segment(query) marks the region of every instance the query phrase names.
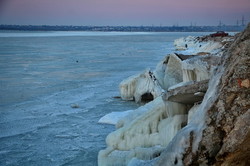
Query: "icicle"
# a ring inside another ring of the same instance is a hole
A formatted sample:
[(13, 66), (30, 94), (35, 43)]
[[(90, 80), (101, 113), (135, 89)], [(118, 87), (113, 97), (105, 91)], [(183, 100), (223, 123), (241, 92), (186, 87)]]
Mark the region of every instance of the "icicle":
[[(161, 97), (158, 98), (151, 102), (141, 107), (137, 111), (136, 109), (133, 117), (133, 115), (126, 117), (129, 120), (124, 120), (124, 123), (122, 127), (107, 136), (106, 141), (108, 148), (100, 152), (99, 155), (100, 166), (111, 165), (113, 164), (109, 163), (114, 159), (118, 160), (121, 159), (119, 164), (124, 165), (130, 160), (134, 157), (136, 157), (139, 155), (134, 151), (138, 147), (145, 148), (156, 147), (154, 146), (166, 147), (175, 135), (187, 122), (186, 107), (185, 105), (173, 102), (166, 102), (165, 104)], [(153, 158), (153, 156), (147, 156), (149, 155), (144, 153), (140, 155), (140, 159), (146, 159)]]

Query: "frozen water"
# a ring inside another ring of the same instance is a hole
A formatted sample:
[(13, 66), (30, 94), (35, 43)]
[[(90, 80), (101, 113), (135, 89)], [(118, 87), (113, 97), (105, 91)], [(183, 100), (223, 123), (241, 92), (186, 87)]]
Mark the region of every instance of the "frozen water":
[[(163, 56), (174, 50), (172, 43), (174, 39), (184, 36), (190, 35), (186, 33), (138, 33), (74, 32), (2, 32), (0, 34), (0, 155), (0, 165), (97, 165), (97, 159), (98, 151), (105, 148), (105, 139), (106, 135), (115, 129), (113, 125), (98, 124), (98, 120), (104, 115), (114, 111), (122, 111), (134, 109), (139, 106), (132, 102), (125, 102), (119, 99), (111, 98), (119, 95), (118, 85), (123, 79), (142, 71), (147, 67), (154, 68), (157, 63), (161, 60)], [(200, 35), (199, 32), (191, 35)], [(78, 107), (72, 108), (72, 104)]]
[(132, 112), (134, 111), (132, 110), (127, 110), (129, 111), (117, 112), (112, 112), (104, 116), (100, 119), (99, 119), (98, 123), (102, 123), (107, 124), (117, 125), (118, 121), (123, 118), (127, 116)]

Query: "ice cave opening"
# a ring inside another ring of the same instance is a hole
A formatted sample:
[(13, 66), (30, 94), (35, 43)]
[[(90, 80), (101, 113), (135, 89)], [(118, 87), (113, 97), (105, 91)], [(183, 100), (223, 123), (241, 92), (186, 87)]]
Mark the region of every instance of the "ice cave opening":
[(146, 102), (146, 103), (154, 100), (154, 96), (150, 93), (144, 93), (141, 97), (141, 102)]

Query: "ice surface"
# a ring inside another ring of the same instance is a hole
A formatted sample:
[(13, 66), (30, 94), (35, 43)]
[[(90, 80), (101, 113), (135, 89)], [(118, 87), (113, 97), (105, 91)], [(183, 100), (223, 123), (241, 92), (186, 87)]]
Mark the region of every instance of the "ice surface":
[(157, 158), (155, 158), (151, 160), (141, 160), (137, 158), (133, 158), (129, 161), (128, 166), (154, 166), (156, 164)]
[(183, 79), (184, 82), (195, 81), (200, 81), (205, 80), (210, 78), (212, 67), (202, 60), (201, 57), (196, 57), (198, 58), (193, 58), (182, 61), (182, 65)]
[(129, 111), (119, 112), (112, 112), (104, 116), (100, 119), (99, 119), (98, 123), (102, 123), (107, 124), (117, 125), (117, 122), (121, 119), (125, 117), (133, 111), (134, 110), (127, 110)]
[[(137, 159), (146, 160), (150, 160), (159, 155), (165, 148), (161, 146), (155, 146), (153, 147), (147, 148), (137, 147), (129, 151), (123, 151), (115, 150), (109, 153), (107, 158), (105, 160), (99, 160), (98, 162), (99, 164), (97, 165), (104, 165), (115, 166), (132, 165), (132, 166), (134, 165), (130, 162), (132, 158), (139, 160)], [(102, 159), (102, 155), (103, 156), (107, 155), (104, 152), (106, 151), (101, 151), (99, 154), (99, 158)]]
[(182, 52), (186, 54), (196, 54), (200, 52), (215, 53), (219, 52), (222, 45), (220, 42), (210, 41), (206, 41), (202, 42), (197, 39), (198, 38), (193, 36), (189, 36), (187, 37), (183, 37), (175, 40), (174, 43), (175, 46), (177, 50), (186, 50)]
[[(169, 144), (166, 149), (161, 155), (155, 165), (174, 165), (175, 162), (176, 164), (181, 166), (183, 165), (182, 158), (183, 158), (182, 154), (183, 154), (186, 148), (191, 146), (193, 153), (197, 150), (202, 137), (202, 132), (203, 130), (206, 126), (205, 122), (207, 118), (207, 111), (210, 108), (217, 98), (216, 92), (218, 92), (218, 88), (220, 81), (220, 79), (224, 69), (223, 67), (220, 67), (212, 78), (209, 83), (209, 87), (205, 95), (202, 103), (198, 106), (198, 105), (193, 107), (191, 111), (192, 112), (194, 112), (190, 117), (189, 123), (182, 129), (181, 129)], [(190, 143), (190, 140), (194, 141)], [(191, 135), (193, 135), (191, 139)]]
[(142, 100), (142, 96), (147, 93), (153, 95), (153, 98), (155, 98), (161, 95), (162, 90), (155, 78), (152, 72), (148, 70), (146, 70), (146, 71), (140, 74), (135, 75), (128, 78), (120, 83), (120, 93), (123, 100), (136, 100), (134, 101), (139, 102)]
[(161, 99), (161, 97), (159, 97), (153, 101), (146, 104), (145, 105), (138, 108), (132, 111), (126, 116), (120, 119), (115, 127), (120, 128), (131, 123), (131, 121), (132, 121), (149, 111), (152, 110), (165, 109), (162, 107), (164, 107), (163, 103)]
[(157, 148), (153, 147), (147, 148), (143, 148), (137, 147), (134, 149), (129, 150), (131, 151), (122, 151), (118, 150), (110, 151), (110, 153), (109, 154), (107, 150), (105, 151), (103, 150), (99, 152), (98, 159), (98, 165), (100, 166), (104, 165), (111, 166), (117, 166), (115, 165), (123, 166), (128, 165), (131, 160), (132, 159), (134, 158), (144, 160), (151, 160), (155, 157), (160, 155), (159, 154), (164, 150), (164, 147), (162, 147), (158, 146)]
[[(160, 96), (158, 98), (134, 111), (132, 114), (127, 116), (119, 129), (111, 133), (107, 136), (106, 141), (108, 148), (99, 152), (99, 165), (107, 165), (112, 164), (114, 158), (112, 157), (114, 152), (118, 157), (123, 159), (115, 161), (120, 163), (120, 165), (124, 165), (128, 160), (140, 154), (132, 153), (136, 147), (148, 148), (158, 146), (166, 147), (171, 140), (177, 132), (179, 130), (186, 124), (187, 120), (186, 110), (186, 106), (182, 104), (171, 102), (164, 102)], [(144, 157), (142, 153), (141, 159), (149, 159), (145, 155)], [(119, 150), (119, 153), (115, 152)], [(151, 155), (150, 158), (154, 158)]]
[(168, 88), (168, 90), (172, 90), (176, 88), (184, 86), (193, 84), (194, 82), (195, 81), (191, 81), (187, 82), (181, 82)]
[(197, 118), (198, 117), (193, 117), (195, 113), (199, 108), (200, 104), (195, 104), (188, 112), (188, 123), (190, 123), (191, 119)]
[(184, 37), (176, 39), (174, 42), (174, 46), (175, 46), (177, 50), (185, 50), (189, 48), (195, 47), (196, 46), (196, 42), (198, 42), (194, 36), (187, 36), (189, 37)]
[(181, 60), (174, 54), (169, 54), (159, 63), (158, 64), (155, 69), (154, 74), (161, 87), (166, 90), (171, 86), (176, 84), (180, 82), (182, 82), (182, 73)]
[(180, 59), (174, 54), (168, 54), (157, 66), (153, 73), (149, 69), (144, 72), (130, 77), (124, 80), (120, 83), (120, 91), (122, 99), (127, 100), (135, 100), (136, 102), (140, 102), (143, 94), (149, 93), (152, 94), (154, 98), (155, 98), (161, 95), (163, 89), (167, 90), (170, 86), (174, 85), (180, 82), (182, 82), (182, 64)]

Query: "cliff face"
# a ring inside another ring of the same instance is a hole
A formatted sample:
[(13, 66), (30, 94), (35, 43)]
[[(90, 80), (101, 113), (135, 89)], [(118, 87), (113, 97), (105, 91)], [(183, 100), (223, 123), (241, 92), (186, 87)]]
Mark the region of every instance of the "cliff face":
[[(162, 154), (154, 165), (212, 165), (217, 166), (221, 165), (226, 166), (250, 165), (250, 82), (250, 23), (246, 30), (239, 35), (227, 51), (225, 51), (221, 61), (210, 81), (208, 89), (203, 101), (199, 107), (196, 114), (193, 117), (193, 121), (180, 131)], [(196, 118), (200, 118), (206, 120), (202, 126)], [(197, 125), (196, 130), (193, 124)], [(197, 130), (197, 129), (200, 124), (201, 128)]]
[[(208, 118), (206, 121), (207, 127), (203, 133), (203, 138), (200, 144), (199, 152), (197, 152), (198, 160), (206, 160), (208, 164), (221, 165), (250, 165), (250, 99), (250, 89), (249, 85), (250, 73), (250, 24), (248, 27), (236, 40), (225, 54), (224, 63), (225, 70), (221, 78), (220, 85), (218, 89), (218, 98), (211, 108), (208, 111)], [(184, 165), (188, 165), (188, 161), (187, 163)]]

